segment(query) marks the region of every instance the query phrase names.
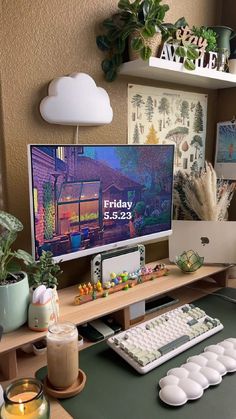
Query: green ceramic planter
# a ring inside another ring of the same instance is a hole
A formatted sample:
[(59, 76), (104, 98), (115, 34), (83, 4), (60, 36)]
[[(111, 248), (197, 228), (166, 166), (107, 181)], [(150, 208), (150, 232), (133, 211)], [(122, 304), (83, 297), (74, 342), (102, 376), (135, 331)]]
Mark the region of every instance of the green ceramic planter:
[(234, 38), (236, 35), (236, 34), (232, 28), (225, 26), (212, 26), (208, 28), (211, 29), (215, 32), (217, 33), (217, 48), (220, 50), (228, 50), (228, 56), (230, 53), (230, 40)]
[(16, 283), (4, 285), (0, 285), (0, 323), (3, 327), (5, 333), (15, 330), (24, 324), (27, 320), (27, 316), (29, 300), (29, 289), (28, 278), (26, 273), (22, 272), (23, 279)]

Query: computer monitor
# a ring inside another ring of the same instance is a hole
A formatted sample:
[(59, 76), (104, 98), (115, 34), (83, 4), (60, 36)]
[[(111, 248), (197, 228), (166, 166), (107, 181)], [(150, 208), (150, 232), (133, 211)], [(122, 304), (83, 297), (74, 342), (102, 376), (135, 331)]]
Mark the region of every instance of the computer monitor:
[(129, 245), (144, 243), (151, 240), (156, 240), (171, 234), (173, 167), (174, 145), (29, 145), (28, 149), (31, 211), (32, 239), (33, 253), (37, 261), (43, 250), (50, 250), (57, 261), (63, 261)]

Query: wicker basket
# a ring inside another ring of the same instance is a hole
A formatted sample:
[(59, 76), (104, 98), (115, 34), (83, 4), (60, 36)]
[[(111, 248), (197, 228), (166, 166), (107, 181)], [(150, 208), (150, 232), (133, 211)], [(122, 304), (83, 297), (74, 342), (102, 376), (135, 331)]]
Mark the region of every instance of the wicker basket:
[[(161, 44), (162, 38), (161, 32), (160, 34), (159, 32), (154, 35), (154, 36), (150, 38), (146, 38), (144, 43), (145, 45), (150, 47), (152, 52), (151, 56), (157, 57), (159, 48)], [(139, 52), (132, 49), (131, 45), (132, 39), (140, 35), (139, 34), (137, 31), (136, 31), (132, 33), (129, 38), (129, 59), (130, 61), (135, 60), (140, 58)]]

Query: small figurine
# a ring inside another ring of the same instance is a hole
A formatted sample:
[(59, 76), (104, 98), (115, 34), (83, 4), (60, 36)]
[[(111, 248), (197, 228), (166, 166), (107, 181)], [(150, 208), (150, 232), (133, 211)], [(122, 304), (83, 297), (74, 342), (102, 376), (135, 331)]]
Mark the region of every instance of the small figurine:
[(112, 284), (113, 282), (116, 286), (119, 282), (119, 279), (116, 277), (112, 280)]
[(134, 273), (130, 273), (129, 276), (130, 279), (133, 280), (137, 279), (137, 275), (136, 272), (132, 272)]
[(98, 280), (96, 284), (97, 291), (100, 292), (102, 291), (102, 285), (100, 281)]
[(80, 284), (78, 288), (79, 289), (79, 293), (80, 297), (82, 295), (84, 295), (84, 293), (85, 293), (83, 288), (81, 284)]
[(156, 271), (154, 272), (159, 271), (165, 269), (166, 269), (166, 265), (162, 263), (161, 264), (157, 264), (154, 268), (153, 271)]
[(97, 297), (97, 291), (94, 289), (92, 292), (92, 298), (94, 301)]
[(124, 272), (120, 274), (120, 276), (122, 280), (122, 282), (126, 282), (128, 279), (128, 278), (129, 275), (127, 271), (122, 271)]
[(108, 281), (103, 284), (105, 289), (107, 289), (111, 288), (111, 283), (112, 282)]

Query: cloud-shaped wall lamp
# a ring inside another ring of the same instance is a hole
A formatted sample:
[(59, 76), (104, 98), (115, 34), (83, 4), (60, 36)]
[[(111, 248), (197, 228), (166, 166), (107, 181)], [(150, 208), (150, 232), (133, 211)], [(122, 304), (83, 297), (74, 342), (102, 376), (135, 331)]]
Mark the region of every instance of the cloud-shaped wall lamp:
[(47, 122), (55, 124), (80, 126), (91, 126), (108, 124), (112, 121), (113, 113), (110, 103), (109, 97), (105, 89), (96, 86), (96, 84), (92, 77), (84, 73), (74, 73), (69, 76), (61, 77), (53, 80), (50, 84), (48, 90), (48, 96), (43, 99), (40, 104), (40, 111), (41, 115)]

